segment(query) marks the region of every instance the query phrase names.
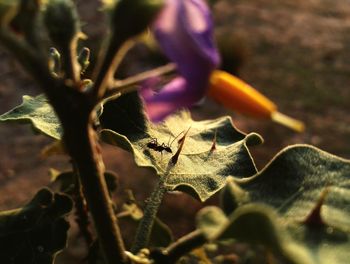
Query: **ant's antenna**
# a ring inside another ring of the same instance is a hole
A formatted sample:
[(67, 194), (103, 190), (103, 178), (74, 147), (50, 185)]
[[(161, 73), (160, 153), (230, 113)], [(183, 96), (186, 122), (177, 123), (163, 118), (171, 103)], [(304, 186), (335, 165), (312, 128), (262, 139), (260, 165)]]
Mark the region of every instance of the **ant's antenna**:
[[(168, 146), (171, 147), (173, 143), (178, 137), (184, 133), (184, 131), (180, 132), (176, 137), (173, 137), (175, 138), (171, 141), (170, 146), (168, 141)], [(169, 140), (170, 142), (170, 137)]]

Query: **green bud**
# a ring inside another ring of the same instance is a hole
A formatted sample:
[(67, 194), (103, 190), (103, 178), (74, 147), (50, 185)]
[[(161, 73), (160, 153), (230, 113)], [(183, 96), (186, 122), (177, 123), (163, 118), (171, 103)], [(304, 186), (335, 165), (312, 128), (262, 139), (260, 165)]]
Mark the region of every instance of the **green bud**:
[(46, 10), (44, 14), (44, 21), (46, 25), (49, 35), (52, 41), (59, 47), (63, 47), (70, 43), (79, 35), (80, 31), (80, 26), (79, 19), (76, 8), (74, 4), (71, 0), (49, 0), (46, 6)]
[(78, 56), (78, 61), (81, 67), (80, 71), (82, 75), (88, 67), (90, 63), (90, 50), (86, 47), (85, 47), (81, 49)]
[(11, 21), (17, 14), (19, 10), (20, 5), (20, 1), (18, 0), (0, 0), (0, 26), (3, 27), (6, 25), (8, 25)]
[(153, 21), (163, 6), (164, 4), (164, 0), (120, 0), (116, 2), (112, 15), (111, 20), (113, 33), (118, 37), (125, 39), (135, 36), (143, 32)]

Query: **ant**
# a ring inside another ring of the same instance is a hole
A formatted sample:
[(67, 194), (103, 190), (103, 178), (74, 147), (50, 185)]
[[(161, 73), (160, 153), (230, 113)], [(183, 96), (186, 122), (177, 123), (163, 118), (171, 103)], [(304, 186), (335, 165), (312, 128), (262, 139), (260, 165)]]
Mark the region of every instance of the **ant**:
[[(157, 138), (152, 138), (152, 140), (146, 144), (147, 147), (163, 154), (163, 151), (165, 151), (169, 153), (173, 153), (171, 147), (171, 146), (176, 139), (182, 134), (185, 132), (182, 132), (176, 136), (171, 142), (170, 145), (168, 141), (168, 144), (163, 143), (161, 144), (162, 145), (158, 144)], [(170, 139), (169, 140), (170, 142)]]
[(163, 143), (160, 146), (158, 143), (157, 138), (151, 138), (153, 139), (149, 142), (148, 142), (146, 146), (149, 148), (154, 150), (155, 151), (162, 153), (164, 151), (169, 152), (167, 153), (172, 153), (171, 145)]

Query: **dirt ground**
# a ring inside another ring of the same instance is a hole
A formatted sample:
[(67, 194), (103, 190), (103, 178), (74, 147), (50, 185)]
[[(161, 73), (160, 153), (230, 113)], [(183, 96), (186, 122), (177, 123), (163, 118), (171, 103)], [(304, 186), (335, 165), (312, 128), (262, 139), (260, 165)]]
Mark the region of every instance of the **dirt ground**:
[[(224, 114), (232, 115), (234, 124), (244, 132), (257, 132), (264, 137), (266, 143), (251, 150), (259, 168), (263, 167), (278, 151), (290, 144), (303, 143), (312, 144), (326, 151), (345, 158), (350, 158), (350, 88), (350, 6), (348, 0), (221, 0), (214, 6), (218, 35), (223, 34), (234, 40), (232, 46), (242, 55), (243, 63), (239, 68), (239, 75), (278, 104), (280, 111), (304, 121), (306, 125), (306, 132), (298, 134), (269, 121), (254, 120), (226, 110), (215, 103), (208, 100), (201, 106), (193, 109), (195, 119), (214, 118)], [(0, 124), (0, 209), (11, 209), (19, 206), (29, 199), (40, 187), (49, 183), (48, 168), (69, 169), (69, 163), (67, 157), (54, 157), (47, 159), (41, 159), (38, 154), (43, 147), (51, 141), (41, 136), (33, 136), (28, 126)], [(7, 52), (0, 48), (0, 114), (21, 103), (21, 96), (25, 94), (34, 95), (40, 93), (28, 76), (20, 70)], [(129, 154), (109, 146), (104, 146), (104, 154), (107, 168), (118, 172), (122, 188), (131, 188), (138, 191), (137, 198), (141, 200), (147, 197), (156, 179), (144, 170), (135, 168), (133, 160)], [(192, 215), (201, 205), (185, 195), (179, 196), (169, 195), (166, 199), (167, 208), (161, 209), (160, 216), (180, 235), (192, 228)], [(84, 5), (79, 0), (82, 17), (94, 26), (87, 31), (89, 24), (83, 28), (90, 34), (91, 43), (101, 38), (101, 23), (94, 7), (96, 3)], [(168, 212), (179, 211), (177, 220)]]

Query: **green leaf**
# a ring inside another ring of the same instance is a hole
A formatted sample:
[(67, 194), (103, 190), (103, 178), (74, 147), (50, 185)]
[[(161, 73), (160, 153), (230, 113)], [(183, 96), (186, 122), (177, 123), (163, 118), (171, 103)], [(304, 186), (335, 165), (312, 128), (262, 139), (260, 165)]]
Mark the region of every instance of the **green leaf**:
[(227, 224), (228, 220), (226, 216), (221, 209), (215, 206), (207, 206), (200, 210), (197, 214), (197, 225), (204, 235), (209, 241), (217, 239), (218, 235), (226, 224)]
[(41, 94), (35, 97), (32, 97), (27, 95), (23, 96), (23, 103), (9, 111), (0, 116), (0, 122), (13, 122), (20, 123), (31, 124), (34, 130), (55, 139), (59, 139), (62, 137), (63, 131), (59, 121), (54, 111), (45, 96)]
[(308, 264), (313, 262), (305, 249), (290, 239), (287, 230), (285, 230), (280, 219), (273, 209), (263, 205), (257, 204), (249, 204), (239, 208), (228, 217), (217, 207), (208, 207), (201, 210), (197, 216), (197, 225), (210, 241), (221, 240), (234, 239), (241, 242), (264, 245), (269, 250), (273, 252), (278, 258), (283, 260), (283, 263)]
[[(156, 138), (158, 145), (168, 145), (172, 148), (172, 153), (176, 152), (178, 140), (181, 138), (182, 134), (189, 130), (185, 140), (184, 146), (177, 163), (171, 170), (169, 178), (166, 184), (172, 190), (177, 190), (186, 191), (202, 201), (207, 199), (223, 187), (228, 176), (232, 176), (238, 178), (242, 178), (250, 176), (256, 173), (256, 169), (247, 147), (247, 145), (253, 145), (263, 142), (259, 135), (253, 133), (246, 135), (236, 129), (232, 124), (231, 119), (227, 117), (206, 121), (193, 121), (188, 112), (183, 112), (172, 116), (159, 125), (149, 124), (146, 131), (139, 129), (137, 133), (131, 134), (128, 138), (111, 130), (101, 130), (101, 136), (104, 141), (122, 148), (133, 153), (136, 162), (138, 166), (149, 168), (161, 175), (165, 172), (167, 165), (173, 154), (164, 151), (162, 153), (148, 147), (146, 145)], [(216, 148), (212, 150), (213, 141), (216, 135)]]
[(227, 215), (231, 214), (237, 207), (249, 201), (249, 197), (248, 192), (244, 191), (235, 181), (236, 180), (232, 177), (228, 177), (226, 181), (226, 183), (225, 187), (221, 190), (220, 197), (220, 201), (221, 207), (225, 213)]
[(0, 212), (0, 255), (1, 263), (8, 263), (23, 264), (21, 263), (49, 264), (53, 263), (56, 255), (66, 246), (67, 240), (67, 232), (69, 228), (69, 223), (65, 220), (64, 216), (72, 210), (73, 203), (68, 196), (61, 194), (55, 194), (45, 188), (40, 190), (30, 202), (22, 208), (13, 210)]
[(282, 215), (286, 217), (289, 221), (300, 222), (304, 220), (316, 204), (321, 194), (328, 185), (329, 191), (322, 208), (322, 217), (327, 224), (337, 227), (341, 229), (350, 230), (350, 187), (349, 183), (350, 177), (350, 161), (335, 156), (311, 146), (303, 145), (296, 145), (287, 148), (280, 152), (263, 170), (253, 177), (240, 184), (241, 188), (248, 192), (250, 197), (251, 201), (256, 201), (263, 202), (272, 206)]
[[(251, 202), (265, 203), (273, 208), (283, 219), (283, 224), (288, 230), (289, 235), (299, 244), (307, 248), (313, 259), (313, 263), (347, 263), (350, 258), (350, 184), (350, 161), (335, 156), (311, 146), (303, 145), (295, 145), (282, 150), (261, 172), (251, 178), (235, 181), (249, 197)], [(239, 200), (241, 196), (236, 192), (235, 199)], [(310, 219), (311, 212), (314, 219)]]
[(109, 129), (114, 131), (120, 134), (126, 135), (130, 135), (139, 133), (143, 133), (143, 131), (146, 131), (146, 119), (141, 98), (139, 96), (138, 92), (131, 92), (118, 97), (107, 98), (103, 103), (102, 101), (99, 111), (100, 115), (99, 117), (100, 125), (105, 129)]

